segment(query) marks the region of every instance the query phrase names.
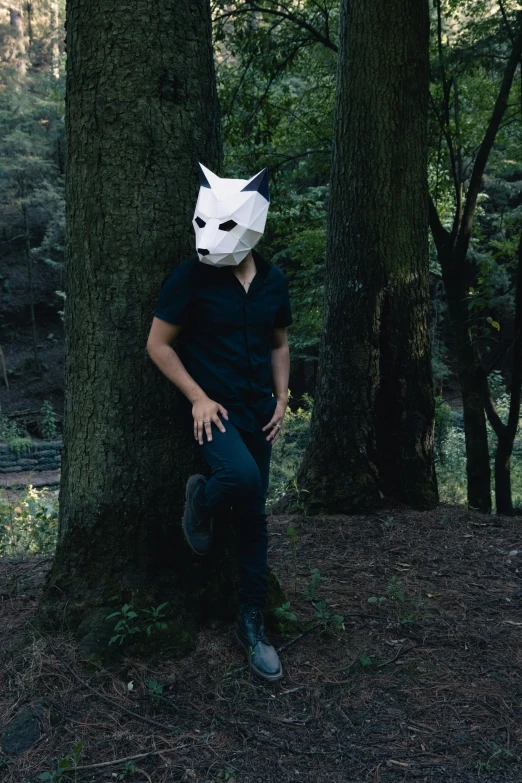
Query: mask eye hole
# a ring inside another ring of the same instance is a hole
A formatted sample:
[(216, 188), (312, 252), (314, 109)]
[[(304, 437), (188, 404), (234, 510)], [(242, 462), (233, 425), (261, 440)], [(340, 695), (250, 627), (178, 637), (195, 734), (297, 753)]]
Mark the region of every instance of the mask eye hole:
[(206, 225), (205, 221), (203, 221), (199, 216), (195, 218), (195, 221), (200, 228), (202, 228)]
[(219, 225), (219, 230), (225, 231), (229, 231), (234, 228), (237, 224), (234, 220), (229, 220)]

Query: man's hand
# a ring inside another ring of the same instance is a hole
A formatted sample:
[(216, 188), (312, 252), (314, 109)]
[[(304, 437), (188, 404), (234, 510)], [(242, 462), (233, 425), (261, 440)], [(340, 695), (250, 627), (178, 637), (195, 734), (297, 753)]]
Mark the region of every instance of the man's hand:
[(214, 422), (221, 432), (226, 431), (218, 415), (220, 412), (228, 421), (228, 412), (222, 405), (206, 397), (199, 398), (193, 403), (192, 412), (194, 420), (194, 436), (201, 446), (203, 443), (203, 433), (205, 430), (208, 441), (212, 440), (211, 422)]
[(279, 438), (281, 433), (281, 429), (275, 425), (279, 424), (281, 427), (287, 406), (287, 400), (278, 399), (277, 404), (271, 419), (262, 429), (264, 431), (268, 429), (271, 431), (265, 440), (272, 442), (272, 446)]

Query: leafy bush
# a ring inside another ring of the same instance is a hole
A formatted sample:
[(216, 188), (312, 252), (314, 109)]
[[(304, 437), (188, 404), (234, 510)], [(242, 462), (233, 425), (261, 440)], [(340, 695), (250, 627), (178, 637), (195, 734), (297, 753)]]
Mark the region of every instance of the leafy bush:
[(56, 545), (58, 526), (58, 499), (50, 500), (45, 497), (45, 489), (39, 490), (29, 484), (15, 503), (8, 503), (5, 498), (5, 490), (0, 490), (0, 556), (16, 556), (30, 554), (42, 554), (53, 553)]
[(300, 407), (293, 413), (288, 406), (285, 415), (282, 434), (273, 448), (270, 473), (269, 498), (267, 502), (267, 509), (280, 498), (284, 495), (295, 479), (309, 436), (309, 427), (313, 403), (311, 396), (304, 394), (304, 407)]
[(17, 422), (8, 418), (2, 411), (0, 405), (0, 441), (4, 441), (12, 452), (18, 455), (23, 452), (27, 452), (31, 450), (33, 445), (32, 440), (25, 429)]

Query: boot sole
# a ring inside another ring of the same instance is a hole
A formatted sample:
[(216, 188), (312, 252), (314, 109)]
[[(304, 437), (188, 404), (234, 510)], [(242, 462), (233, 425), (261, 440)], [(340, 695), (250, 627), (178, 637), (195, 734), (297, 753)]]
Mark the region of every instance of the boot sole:
[[(182, 519), (182, 527), (186, 541), (192, 551), (196, 554), (200, 556), (205, 556), (210, 550), (210, 546), (207, 551), (201, 552), (195, 549), (192, 545), (190, 541), (189, 536), (186, 529), (187, 512), (189, 505), (189, 491), (191, 488), (190, 477), (187, 482), (186, 491), (186, 499), (184, 511)], [(212, 523), (211, 525), (211, 535), (212, 533)]]
[(243, 642), (239, 636), (235, 628), (234, 633), (236, 642), (243, 650), (246, 654), (249, 667), (256, 675), (268, 681), (277, 681), (283, 677), (283, 672), (282, 667), (278, 674), (274, 675), (268, 675), (262, 672), (253, 665), (252, 658), (248, 652), (248, 648)]

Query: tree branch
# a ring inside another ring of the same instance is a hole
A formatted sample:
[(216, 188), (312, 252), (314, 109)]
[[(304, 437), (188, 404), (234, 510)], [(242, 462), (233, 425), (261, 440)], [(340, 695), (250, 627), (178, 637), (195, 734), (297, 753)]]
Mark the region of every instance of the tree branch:
[(330, 38), (322, 34), (308, 22), (303, 18), (287, 10), (280, 10), (281, 5), (276, 8), (269, 8), (252, 4), (248, 0), (243, 4), (248, 7), (235, 9), (219, 16), (215, 18), (215, 22), (225, 18), (235, 17), (241, 14), (247, 14), (252, 12), (252, 11), (279, 17), (291, 22), (298, 27), (305, 30), (310, 33), (315, 40), (333, 51), (338, 52), (338, 48), (336, 44), (331, 41)]
[(481, 144), (474, 164), (466, 198), (461, 225), (456, 244), (456, 251), (457, 257), (461, 262), (465, 259), (469, 244), (475, 209), (481, 182), (487, 161), (502, 119), (506, 110), (508, 98), (516, 69), (522, 53), (522, 12), (517, 17), (519, 28), (505, 71), (497, 99), (483, 140)]

